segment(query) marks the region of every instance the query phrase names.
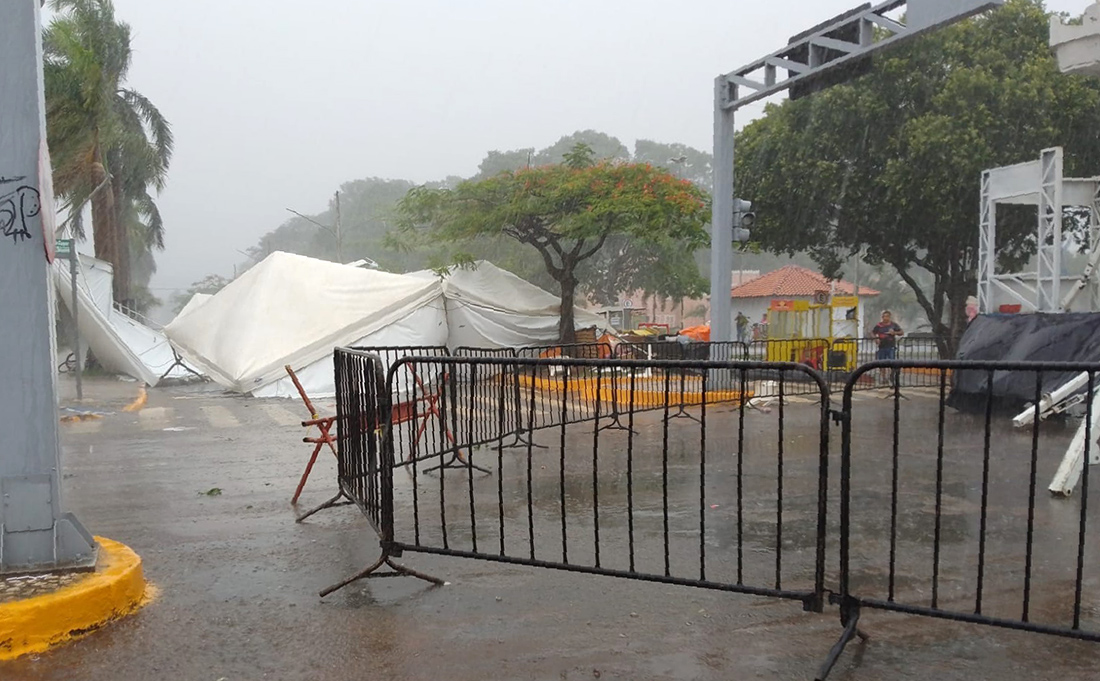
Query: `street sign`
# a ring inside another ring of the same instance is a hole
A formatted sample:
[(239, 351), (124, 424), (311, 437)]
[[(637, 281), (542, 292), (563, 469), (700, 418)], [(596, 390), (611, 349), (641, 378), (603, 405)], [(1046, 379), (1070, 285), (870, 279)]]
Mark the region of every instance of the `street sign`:
[(71, 258), (73, 251), (73, 239), (57, 239), (55, 245), (55, 252), (58, 257)]

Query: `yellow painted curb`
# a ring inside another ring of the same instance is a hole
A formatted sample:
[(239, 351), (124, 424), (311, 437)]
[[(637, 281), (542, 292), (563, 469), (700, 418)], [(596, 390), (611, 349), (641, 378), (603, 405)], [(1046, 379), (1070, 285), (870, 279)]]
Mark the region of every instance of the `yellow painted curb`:
[(125, 412), (136, 412), (142, 410), (145, 406), (147, 402), (147, 392), (145, 386), (141, 387), (138, 395), (135, 400), (122, 409)]
[(127, 615), (142, 606), (152, 594), (148, 593), (140, 557), (127, 546), (105, 538), (95, 537), (100, 546), (96, 571), (75, 583), (48, 594), (0, 604), (0, 661), (13, 659), (23, 655), (42, 652), (53, 646), (76, 639), (114, 619)]
[[(666, 381), (662, 378), (635, 379), (632, 398), (631, 389), (621, 381), (617, 389), (606, 378), (600, 381), (590, 378), (575, 378), (568, 381), (568, 393), (580, 395), (583, 402), (592, 403), (595, 399), (598, 382), (600, 402), (614, 403), (621, 407), (630, 408), (632, 401), (635, 408), (652, 408), (664, 406), (667, 402), (670, 407), (699, 405), (703, 402), (701, 379), (689, 379), (681, 391), (680, 379), (675, 378), (667, 383), (669, 391), (666, 396), (665, 387)], [(533, 385), (536, 390), (543, 393), (566, 393), (566, 382), (560, 379), (550, 379), (520, 375), (520, 384), (528, 389)], [(707, 404), (730, 403), (738, 404), (743, 400), (752, 399), (754, 391), (741, 392), (728, 390), (722, 391), (708, 390), (706, 400)]]

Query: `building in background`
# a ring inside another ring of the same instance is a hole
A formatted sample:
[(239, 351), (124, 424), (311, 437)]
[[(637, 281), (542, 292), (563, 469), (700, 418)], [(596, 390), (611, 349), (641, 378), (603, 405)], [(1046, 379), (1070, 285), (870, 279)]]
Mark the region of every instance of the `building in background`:
[[(759, 324), (775, 300), (794, 300), (820, 304), (828, 303), (832, 296), (855, 296), (855, 284), (844, 280), (831, 281), (818, 272), (795, 265), (788, 265), (734, 287), (731, 292), (733, 318), (740, 312), (747, 316), (752, 324)], [(840, 335), (861, 336), (870, 321), (877, 321), (877, 313), (869, 304), (871, 298), (878, 296), (880, 292), (860, 285), (858, 297), (859, 304), (857, 309), (858, 323), (843, 324), (857, 321), (849, 318), (851, 313), (844, 310), (845, 318), (837, 318), (838, 326), (852, 327)], [(876, 319), (872, 320), (865, 315), (876, 314)]]
[[(667, 326), (668, 331), (673, 332), (690, 327), (709, 323), (709, 297), (676, 299), (645, 295), (643, 291), (621, 294), (618, 306), (589, 306), (590, 310), (605, 317), (616, 330), (631, 330), (639, 328), (643, 325), (655, 325), (662, 329)], [(759, 270), (733, 271), (732, 281), (736, 287), (758, 278), (761, 274)]]

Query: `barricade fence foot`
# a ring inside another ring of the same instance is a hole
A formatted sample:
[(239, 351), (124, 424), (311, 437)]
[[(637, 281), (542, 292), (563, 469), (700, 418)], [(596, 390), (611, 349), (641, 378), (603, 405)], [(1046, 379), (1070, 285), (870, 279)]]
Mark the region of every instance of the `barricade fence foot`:
[(354, 502), (341, 490), (338, 494), (316, 507), (315, 507), (296, 517), (295, 522), (301, 522), (320, 511), (329, 508), (354, 504)]
[[(359, 580), (372, 578), (395, 577), (413, 577), (430, 583), (436, 586), (442, 586), (447, 583), (443, 580), (420, 572), (396, 562), (392, 558), (388, 553), (384, 553), (377, 561), (368, 567), (346, 579), (323, 590), (319, 594), (322, 598)], [(390, 567), (390, 572), (377, 572), (383, 566)]]
[(860, 616), (860, 610), (858, 602), (846, 600), (841, 603), (841, 619), (844, 629), (838, 641), (834, 644), (816, 676), (814, 681), (825, 681), (849, 643), (857, 636), (863, 643), (868, 640), (869, 636), (858, 628)]
[(668, 415), (665, 419), (670, 420), (680, 418), (685, 418), (701, 423), (701, 419), (693, 414), (689, 413), (684, 409), (683, 405), (681, 405), (678, 412)]
[(637, 434), (636, 430), (621, 422), (618, 414), (612, 417), (611, 418), (611, 422), (598, 428), (597, 431), (612, 430), (617, 430), (629, 432)]
[(426, 474), (437, 471), (441, 472), (452, 469), (458, 469), (475, 470), (488, 475), (492, 475), (492, 471), (486, 468), (477, 465), (473, 463), (469, 455), (464, 456), (457, 450), (448, 461), (423, 469), (422, 472)]
[(548, 449), (548, 446), (539, 444), (533, 441), (530, 435), (525, 435), (523, 430), (512, 433), (513, 439), (510, 443), (502, 443), (497, 445), (496, 449), (498, 450), (517, 448), (522, 448), (531, 447), (539, 449)]

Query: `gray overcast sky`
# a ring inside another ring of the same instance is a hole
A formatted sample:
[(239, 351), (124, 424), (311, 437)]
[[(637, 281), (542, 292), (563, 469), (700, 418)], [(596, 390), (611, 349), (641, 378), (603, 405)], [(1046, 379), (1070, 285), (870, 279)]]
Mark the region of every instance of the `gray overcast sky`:
[[(574, 130), (591, 128), (617, 136), (630, 147), (638, 137), (711, 148), (713, 77), (781, 47), (791, 35), (860, 4), (860, 0), (679, 0), (449, 0), (396, 1), (392, 0), (190, 0), (183, 2), (115, 0), (117, 16), (132, 25), (135, 56), (129, 84), (150, 97), (174, 126), (176, 149), (167, 188), (158, 198), (168, 234), (153, 286), (162, 298), (209, 273), (230, 274), (242, 251), (285, 220), (287, 206), (308, 213), (321, 212), (340, 182), (373, 176), (421, 181), (474, 173), (487, 150), (546, 146)], [(1048, 0), (1048, 8), (1080, 14), (1092, 0)], [(759, 114), (761, 107), (747, 107), (740, 121)]]

